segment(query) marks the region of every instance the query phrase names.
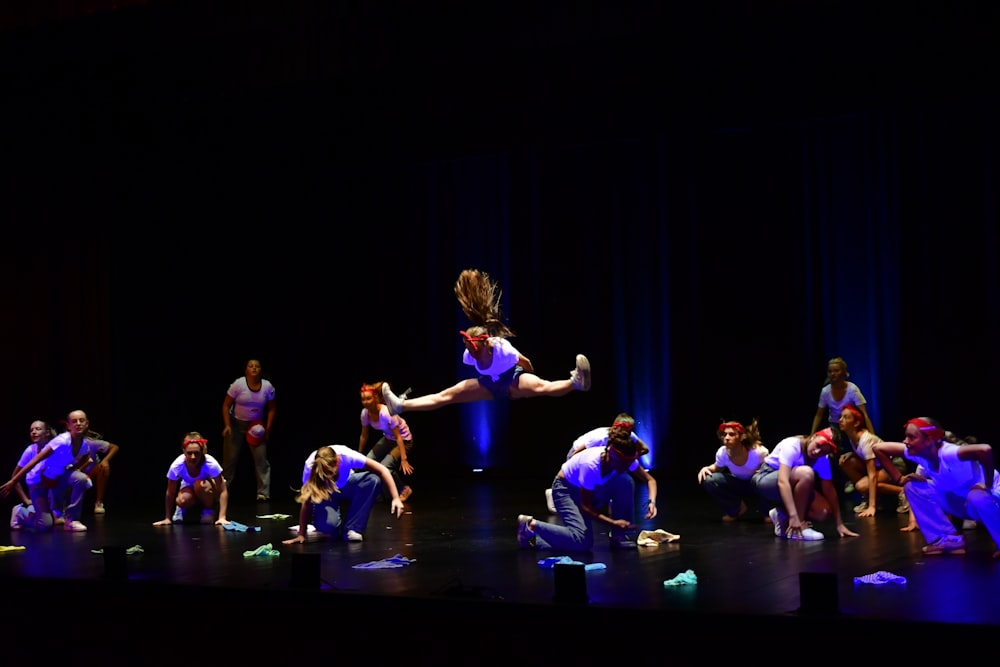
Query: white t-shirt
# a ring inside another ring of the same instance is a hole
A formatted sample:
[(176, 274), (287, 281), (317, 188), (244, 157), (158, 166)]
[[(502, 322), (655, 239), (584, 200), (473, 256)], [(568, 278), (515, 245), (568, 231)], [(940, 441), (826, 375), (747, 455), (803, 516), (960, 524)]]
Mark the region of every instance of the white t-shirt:
[[(937, 490), (955, 494), (961, 497), (966, 497), (974, 485), (984, 483), (985, 479), (981, 464), (978, 460), (962, 460), (957, 456), (961, 446), (954, 443), (944, 442), (938, 450), (939, 466), (937, 470), (931, 468), (929, 462), (922, 458), (914, 455), (910, 455), (908, 451), (904, 451), (904, 457), (917, 463), (916, 474), (925, 477)], [(994, 493), (1000, 492), (1000, 474), (994, 472), (992, 489)]]
[[(780, 469), (780, 465), (784, 464), (791, 468), (808, 465), (805, 455), (802, 449), (808, 438), (800, 438), (795, 436), (782, 439), (765, 458), (765, 464), (774, 469)], [(832, 480), (832, 471), (830, 463), (830, 456), (826, 455), (814, 461), (811, 465), (821, 480)]]
[(857, 446), (851, 440), (851, 448), (858, 457), (865, 461), (876, 459), (876, 467), (879, 468), (881, 467), (877, 460), (873, 449), (873, 445), (883, 441), (881, 438), (868, 430), (864, 430), (859, 438)]
[(715, 461), (716, 468), (726, 468), (735, 477), (745, 480), (749, 480), (760, 466), (769, 453), (768, 449), (762, 445), (758, 445), (749, 451), (746, 462), (742, 465), (735, 465), (730, 458), (726, 447), (722, 444), (717, 451)]
[(828, 409), (828, 420), (831, 426), (838, 426), (840, 414), (845, 404), (852, 404), (858, 406), (865, 404), (866, 400), (857, 386), (848, 380), (843, 400), (837, 401), (833, 398), (832, 391), (832, 386), (828, 384), (821, 389), (818, 407)]
[[(573, 443), (567, 455), (567, 458), (573, 455), (576, 450), (594, 447), (602, 447), (608, 444), (610, 427), (605, 426), (596, 428), (589, 431), (578, 437)], [(631, 442), (636, 443), (640, 440), (635, 433), (631, 431), (630, 436)]]
[[(561, 467), (563, 475), (568, 482), (582, 489), (593, 490), (598, 486), (605, 483), (617, 473), (613, 469), (609, 474), (601, 476), (601, 458), (605, 450), (601, 448), (592, 447), (586, 449), (565, 461)], [(639, 463), (637, 459), (627, 468), (630, 472), (639, 469)]]
[(383, 435), (386, 439), (394, 441), (395, 437), (393, 432), (393, 428), (398, 428), (401, 436), (404, 441), (411, 441), (412, 437), (406, 421), (398, 415), (390, 415), (387, 406), (382, 405), (379, 412), (379, 417), (376, 422), (372, 422), (369, 415), (368, 410), (363, 408), (361, 414), (361, 424), (381, 431)]
[(90, 445), (85, 437), (75, 456), (72, 450), (72, 433), (65, 431), (49, 441), (46, 446), (52, 450), (52, 454), (35, 468), (42, 468), (40, 474), (49, 479), (56, 479), (65, 474), (68, 468), (74, 464), (79, 456), (89, 451)]
[(181, 454), (172, 462), (168, 470), (167, 477), (168, 480), (181, 480), (180, 488), (191, 486), (197, 481), (215, 478), (222, 474), (222, 467), (217, 460), (211, 455), (206, 454), (205, 459), (196, 475), (191, 475), (187, 468), (185, 455)]
[[(31, 443), (26, 447), (17, 463), (17, 468), (23, 468), (35, 458), (40, 450), (44, 448), (44, 444), (40, 447), (37, 443)], [(44, 461), (36, 466), (26, 474), (25, 479), (26, 484), (30, 486), (37, 484), (40, 480), (41, 471), (44, 467)]]
[(261, 388), (257, 391), (249, 390), (245, 376), (234, 381), (227, 391), (227, 395), (234, 399), (232, 410), (233, 417), (238, 420), (251, 422), (264, 419), (264, 413), (267, 403), (275, 399), (275, 390), (272, 384), (266, 379), (261, 379)]
[(516, 366), (520, 356), (519, 352), (514, 347), (506, 338), (492, 337), (488, 339), (492, 346), (492, 359), (489, 367), (484, 369), (478, 367), (476, 360), (466, 348), (463, 354), (463, 362), (467, 365), (473, 366), (482, 375), (488, 375), (495, 381), (499, 381), (500, 375)]
[[(339, 458), (339, 466), (336, 484), (338, 488), (344, 488), (352, 471), (356, 469), (364, 469), (368, 460), (366, 456), (355, 450), (341, 445), (333, 445), (332, 447)], [(318, 450), (314, 450), (305, 461), (303, 472), (302, 481), (303, 485), (308, 482)]]

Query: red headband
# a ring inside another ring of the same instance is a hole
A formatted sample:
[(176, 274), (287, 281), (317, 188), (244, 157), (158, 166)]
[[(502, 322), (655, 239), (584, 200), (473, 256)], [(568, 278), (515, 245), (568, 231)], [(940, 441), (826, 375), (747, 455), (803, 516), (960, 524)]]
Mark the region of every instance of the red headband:
[(833, 439), (833, 433), (831, 428), (826, 428), (818, 431), (814, 434), (814, 439), (816, 442), (826, 444), (832, 447), (836, 447), (836, 444)]
[(936, 441), (942, 440), (944, 436), (944, 430), (922, 419), (915, 418), (908, 421), (904, 426), (913, 425)]
[(735, 430), (740, 434), (744, 434), (745, 432), (743, 425), (738, 422), (731, 422), (723, 422), (718, 428), (718, 432), (721, 433), (727, 428), (731, 428)]
[(475, 343), (485, 341), (489, 338), (489, 334), (485, 333), (475, 336), (471, 336), (465, 331), (461, 331), (459, 332), (467, 342)]
[(186, 439), (184, 443), (185, 447), (190, 444), (196, 444), (200, 446), (203, 446), (207, 444), (207, 439), (202, 438), (200, 439)]
[(855, 405), (851, 404), (845, 404), (842, 409), (842, 411), (848, 411), (852, 412), (856, 416), (859, 421), (864, 422), (864, 418), (860, 410)]
[(630, 431), (634, 428), (634, 422), (623, 422), (617, 421), (612, 424), (612, 428), (621, 428)]
[(366, 393), (374, 393), (374, 389), (371, 387), (365, 386), (363, 385), (360, 389), (359, 393), (363, 394)]

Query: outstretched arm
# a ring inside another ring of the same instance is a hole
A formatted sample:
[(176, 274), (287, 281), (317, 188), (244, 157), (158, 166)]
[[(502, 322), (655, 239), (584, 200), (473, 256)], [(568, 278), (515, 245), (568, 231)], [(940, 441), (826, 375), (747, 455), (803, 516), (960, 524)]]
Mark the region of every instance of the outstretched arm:
[(365, 465), (365, 469), (375, 473), (381, 477), (383, 484), (390, 492), (392, 500), (390, 508), (390, 512), (399, 518), (404, 510), (403, 502), (400, 500), (397, 488), (390, 472), (387, 468), (380, 463), (372, 459), (366, 459)]
[(0, 487), (0, 497), (6, 497), (14, 486), (41, 461), (49, 457), (54, 452), (47, 444), (33, 459), (24, 466), (15, 472), (11, 479)]

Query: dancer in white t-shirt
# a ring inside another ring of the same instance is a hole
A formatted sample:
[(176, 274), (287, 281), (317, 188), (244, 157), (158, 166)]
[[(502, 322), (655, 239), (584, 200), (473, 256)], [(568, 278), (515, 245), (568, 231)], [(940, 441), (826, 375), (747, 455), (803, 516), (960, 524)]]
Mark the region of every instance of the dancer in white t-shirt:
[(582, 354), (576, 355), (576, 364), (568, 379), (552, 381), (545, 380), (536, 375), (531, 361), (517, 350), (508, 339), (514, 334), (502, 321), (500, 306), (500, 290), (487, 273), (472, 269), (462, 271), (454, 287), (455, 292), (463, 311), (474, 326), (460, 332), (465, 348), (462, 361), (476, 370), (478, 378), (464, 380), (439, 392), (406, 399), (408, 391), (398, 396), (392, 392), (389, 383), (383, 382), (383, 399), (393, 415), (406, 411), (432, 411), (452, 404), (491, 400), (503, 400), (543, 396), (556, 397), (563, 396), (575, 390), (588, 391), (591, 385), (589, 360)]
[(761, 441), (757, 418), (747, 426), (735, 421), (722, 422), (717, 429), (717, 435), (721, 444), (716, 451), (715, 462), (700, 469), (697, 478), (698, 482), (707, 493), (724, 508), (723, 522), (733, 522), (748, 511), (747, 500), (759, 506), (759, 497), (752, 483), (752, 477), (770, 452)]
[[(892, 473), (894, 483), (902, 485), (917, 525), (927, 543), (922, 550), (924, 554), (965, 554), (966, 545), (951, 517), (978, 521), (987, 529), (997, 548), (992, 555), (994, 559), (1000, 559), (1000, 476), (995, 469), (992, 447), (986, 443), (963, 444), (931, 417), (918, 417), (906, 422), (904, 442), (883, 442), (875, 444), (873, 449), (884, 469)], [(891, 458), (901, 456), (918, 464), (915, 473), (900, 476), (891, 463)]]
[[(175, 459), (168, 468), (164, 518), (153, 523), (154, 527), (175, 523), (183, 523), (200, 507), (200, 524), (230, 525), (227, 518), (228, 502), (228, 490), (222, 467), (216, 459), (207, 453), (207, 440), (197, 430), (186, 434), (182, 440), (182, 454)], [(216, 504), (218, 508), (218, 519), (214, 518)]]

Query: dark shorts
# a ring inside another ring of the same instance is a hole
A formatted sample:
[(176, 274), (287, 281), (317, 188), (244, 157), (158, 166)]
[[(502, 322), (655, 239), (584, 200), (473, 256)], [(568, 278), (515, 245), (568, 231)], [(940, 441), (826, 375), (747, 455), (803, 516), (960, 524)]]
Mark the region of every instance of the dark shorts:
[(478, 381), (481, 386), (489, 390), (495, 400), (510, 399), (510, 394), (509, 389), (511, 385), (517, 382), (518, 378), (524, 371), (522, 367), (518, 365), (500, 375), (498, 380), (494, 381), (491, 376), (483, 375), (479, 376)]

